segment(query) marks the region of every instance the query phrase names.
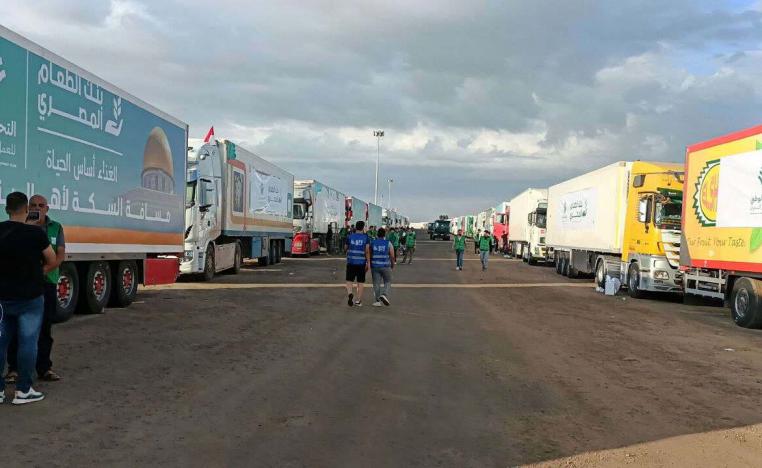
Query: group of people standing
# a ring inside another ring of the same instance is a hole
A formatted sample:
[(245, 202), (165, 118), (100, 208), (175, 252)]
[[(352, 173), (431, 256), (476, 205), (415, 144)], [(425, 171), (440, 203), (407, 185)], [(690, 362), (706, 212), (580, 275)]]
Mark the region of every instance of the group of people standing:
[(402, 265), (406, 262), (410, 265), (415, 250), (416, 238), (415, 232), (406, 228), (401, 228), (399, 233), (396, 228), (390, 228), (388, 234), (386, 229), (382, 227), (376, 230), (373, 225), (366, 234), (364, 221), (358, 221), (346, 237), (345, 245), (347, 258), (346, 275), (347, 305), (351, 307), (362, 307), (362, 298), (367, 271), (371, 271), (375, 299), (372, 305), (377, 307), (390, 305), (391, 273), (397, 262), (399, 252), (401, 247), (403, 254)]
[[(497, 251), (497, 238), (491, 235), (488, 230), (480, 231), (474, 238), (474, 253), (480, 255), (480, 259), (483, 272), (487, 269), (489, 257), (493, 251)], [(456, 256), (456, 270), (461, 271), (463, 270), (464, 255), (466, 247), (466, 237), (460, 228), (454, 238), (453, 246)]]
[(0, 222), (0, 377), (7, 359), (8, 373), (0, 379), (0, 404), (5, 401), (5, 384), (16, 384), (16, 389), (12, 404), (26, 404), (42, 400), (45, 396), (32, 387), (35, 369), (40, 380), (55, 381), (61, 378), (52, 370), (51, 353), (53, 341), (51, 330), (57, 302), (57, 285), (59, 277), (59, 267), (65, 257), (65, 241), (63, 227), (49, 217), (47, 200), (42, 195), (34, 195), (29, 200), (23, 192), (12, 192), (6, 198), (5, 210), (9, 217), (8, 221)]

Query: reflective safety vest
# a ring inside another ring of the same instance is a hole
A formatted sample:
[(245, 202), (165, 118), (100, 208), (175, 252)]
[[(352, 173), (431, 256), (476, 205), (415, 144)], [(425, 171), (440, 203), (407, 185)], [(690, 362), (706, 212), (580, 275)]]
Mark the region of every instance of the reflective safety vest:
[(479, 247), (481, 251), (489, 251), (490, 248), (491, 238), (485, 235), (485, 236), (480, 237), (479, 242)]
[(351, 265), (363, 265), (366, 263), (365, 250), (366, 245), (369, 243), (369, 239), (367, 235), (363, 233), (352, 233), (348, 238), (347, 263)]
[[(53, 250), (57, 255), (57, 249), (59, 242), (59, 237), (62, 227), (59, 223), (48, 218), (46, 225), (46, 233)], [(59, 268), (56, 268), (47, 273), (46, 278), (47, 283), (57, 284), (60, 276), (60, 272)]]
[(466, 242), (465, 236), (455, 236), (454, 241), (454, 249), (457, 251), (464, 251)]
[(415, 232), (410, 232), (407, 234), (406, 241), (406, 246), (409, 247), (415, 247), (416, 241), (416, 236)]
[(386, 239), (376, 239), (371, 242), (371, 268), (386, 268), (391, 267), (390, 246), (390, 242)]

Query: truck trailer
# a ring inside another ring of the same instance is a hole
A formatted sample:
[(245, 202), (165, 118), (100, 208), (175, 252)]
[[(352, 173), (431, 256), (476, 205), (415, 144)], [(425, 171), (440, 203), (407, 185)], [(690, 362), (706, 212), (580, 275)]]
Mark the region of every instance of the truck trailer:
[(189, 151), (186, 195), (184, 254), (180, 269), (182, 274), (199, 275), (205, 280), (211, 280), (216, 273), (223, 271), (238, 273), (245, 258), (257, 259), (261, 266), (279, 262), (286, 251), (290, 253), (293, 234), (293, 195), (294, 179), (293, 175), (228, 140), (216, 140)]
[(372, 203), (368, 203), (368, 217), (366, 221), (366, 227), (370, 226), (374, 226), (377, 228), (382, 227), (383, 223), (383, 210), (381, 206), (376, 205)]
[(127, 306), (134, 300), (139, 284), (170, 284), (176, 280), (183, 236), (183, 182), (186, 168), (188, 125), (0, 25), (0, 192), (1, 204), (9, 192), (22, 191), (28, 195), (41, 194), (47, 198), (50, 217), (63, 225), (66, 244), (66, 258), (60, 268), (56, 322), (68, 319), (75, 310), (87, 313), (100, 313), (106, 305)]
[(366, 202), (356, 197), (348, 196), (345, 200), (345, 227), (350, 228), (355, 226), (356, 222), (361, 221), (365, 222), (367, 229), (368, 225), (368, 214), (369, 204)]
[(730, 309), (732, 318), (738, 326), (762, 329), (762, 126), (751, 128), (687, 147), (685, 165), (685, 194), (682, 212), (682, 236), (680, 252), (680, 267), (684, 274), (684, 288), (686, 294), (723, 299)]
[(294, 199), (293, 214), (294, 236), (291, 249), (291, 255), (305, 255), (316, 254), (337, 247), (339, 229), (344, 225), (344, 214), (345, 195), (338, 191), (318, 181), (312, 180), (298, 180), (294, 182)]
[(497, 237), (499, 244), (499, 249), (504, 252), (508, 251), (507, 244), (507, 240), (509, 229), (510, 202), (506, 201), (497, 205), (494, 209), (492, 224), (492, 234)]
[(547, 257), (546, 248), (546, 221), (548, 189), (529, 188), (510, 201), (511, 216), (509, 218), (508, 236), (510, 253), (515, 257), (522, 259), (530, 264), (534, 264), (539, 261), (545, 261)]
[(640, 161), (632, 162), (621, 161), (582, 175), (550, 187), (548, 191), (547, 242), (549, 260), (553, 261), (559, 274), (572, 277), (594, 273), (597, 285), (603, 289), (607, 276), (619, 278), (632, 297), (639, 297), (645, 291), (680, 292), (682, 288), (682, 279), (679, 271), (680, 219), (682, 204), (683, 166), (679, 164)]

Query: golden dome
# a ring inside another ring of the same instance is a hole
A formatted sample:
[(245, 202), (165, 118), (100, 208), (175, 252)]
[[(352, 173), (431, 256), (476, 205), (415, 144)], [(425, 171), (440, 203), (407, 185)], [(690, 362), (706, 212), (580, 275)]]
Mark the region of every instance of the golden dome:
[(168, 139), (162, 128), (158, 127), (154, 127), (150, 133), (147, 140), (144, 151), (144, 161), (143, 172), (153, 169), (159, 170), (171, 177), (173, 174), (173, 168), (172, 157)]

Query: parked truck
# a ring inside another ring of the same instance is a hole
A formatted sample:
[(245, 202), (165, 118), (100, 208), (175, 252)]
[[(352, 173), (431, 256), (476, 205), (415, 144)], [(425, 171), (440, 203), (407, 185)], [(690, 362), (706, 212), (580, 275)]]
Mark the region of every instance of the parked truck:
[(294, 184), (294, 197), (293, 214), (294, 236), (291, 249), (291, 255), (305, 255), (316, 254), (337, 247), (339, 229), (344, 225), (344, 219), (345, 195), (338, 191), (316, 180), (296, 180)]
[(683, 168), (680, 164), (636, 161), (631, 163), (622, 161), (604, 167), (553, 186), (549, 188), (547, 243), (550, 260), (554, 262), (558, 273), (571, 277), (594, 273), (595, 282), (603, 289), (607, 276), (618, 278), (632, 297), (639, 297), (645, 291), (680, 292), (682, 288), (682, 279), (679, 269), (680, 222), (682, 206)]
[(183, 186), (188, 125), (0, 25), (0, 201), (13, 191), (44, 195), (48, 201), (50, 217), (63, 225), (66, 243), (66, 258), (60, 268), (56, 322), (68, 319), (75, 312), (100, 313), (106, 305), (127, 306), (135, 299), (139, 284), (174, 283), (178, 272), (178, 257), (182, 255), (183, 221)]
[(508, 231), (509, 249), (513, 256), (522, 259), (530, 264), (545, 260), (547, 256), (546, 247), (546, 216), (548, 204), (548, 189), (529, 188), (510, 201), (511, 216), (509, 218)]
[(349, 196), (345, 200), (345, 227), (349, 228), (354, 227), (357, 221), (362, 221), (366, 223), (366, 227), (368, 226), (369, 208), (369, 204), (358, 198)]
[(447, 218), (441, 217), (429, 224), (430, 228), (429, 234), (430, 240), (434, 240), (438, 239), (445, 240), (450, 240), (450, 226), (451, 220)]
[(507, 253), (508, 249), (506, 244), (505, 246), (503, 241), (507, 242), (509, 224), (510, 202), (506, 201), (497, 205), (494, 209), (492, 224), (492, 232), (495, 237), (497, 237), (499, 244), (499, 249)]
[(293, 175), (228, 140), (218, 140), (202, 144), (198, 149), (189, 149), (186, 189), (185, 234), (184, 255), (180, 268), (181, 274), (198, 275), (205, 280), (211, 280), (216, 273), (224, 271), (238, 273), (245, 258), (257, 259), (261, 266), (279, 262), (286, 251), (290, 253), (293, 234)]
[(762, 329), (762, 125), (687, 147), (685, 166), (685, 194), (682, 215), (682, 238), (680, 246), (680, 267), (684, 274), (684, 288), (686, 294), (723, 299), (730, 308), (732, 318), (738, 326)]
[(376, 205), (372, 203), (368, 203), (368, 217), (366, 221), (366, 227), (370, 226), (374, 226), (377, 228), (381, 227), (383, 222), (383, 210), (381, 206)]

